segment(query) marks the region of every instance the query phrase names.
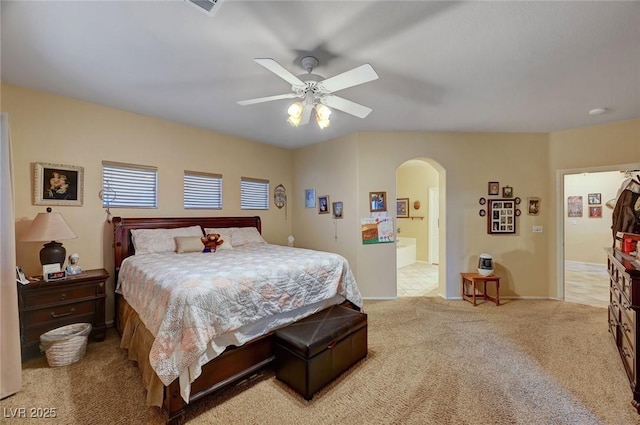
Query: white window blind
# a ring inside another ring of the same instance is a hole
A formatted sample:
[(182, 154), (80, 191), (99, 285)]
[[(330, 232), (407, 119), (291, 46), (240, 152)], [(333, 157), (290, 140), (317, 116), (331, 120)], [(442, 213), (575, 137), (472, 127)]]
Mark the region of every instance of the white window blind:
[(222, 175), (218, 174), (203, 173), (199, 172), (185, 170), (184, 175), (184, 209), (222, 209)]
[(138, 165), (103, 161), (102, 166), (103, 171), (102, 186), (102, 206), (105, 208), (157, 208), (157, 168), (153, 167)]
[(269, 181), (267, 180), (257, 179), (245, 177), (241, 177), (241, 209), (256, 210), (269, 210)]

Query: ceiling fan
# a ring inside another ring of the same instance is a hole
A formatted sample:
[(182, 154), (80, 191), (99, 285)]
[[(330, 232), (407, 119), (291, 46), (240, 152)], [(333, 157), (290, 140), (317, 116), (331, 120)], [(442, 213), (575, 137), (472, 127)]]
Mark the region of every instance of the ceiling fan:
[(321, 128), (326, 127), (329, 123), (330, 108), (342, 111), (361, 118), (368, 116), (372, 109), (333, 94), (334, 92), (378, 79), (378, 75), (370, 64), (365, 64), (332, 77), (325, 79), (321, 76), (313, 73), (318, 64), (318, 59), (312, 56), (306, 56), (301, 59), (301, 65), (308, 73), (296, 76), (273, 59), (269, 58), (255, 58), (255, 62), (264, 67), (291, 84), (291, 92), (283, 94), (240, 101), (236, 102), (241, 105), (247, 105), (278, 100), (299, 98), (302, 102), (297, 102), (290, 106), (288, 111), (289, 117), (288, 122), (294, 126), (308, 124), (313, 109), (316, 109), (316, 119)]

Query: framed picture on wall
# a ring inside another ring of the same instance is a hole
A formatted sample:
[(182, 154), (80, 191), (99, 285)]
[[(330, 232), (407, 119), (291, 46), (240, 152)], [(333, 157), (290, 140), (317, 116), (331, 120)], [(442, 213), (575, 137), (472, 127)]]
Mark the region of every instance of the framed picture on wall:
[(370, 192), (369, 195), (370, 212), (376, 212), (387, 211), (386, 200), (386, 192)]
[(583, 217), (583, 196), (568, 196), (567, 201), (567, 213), (568, 217)]
[(541, 199), (537, 197), (532, 197), (528, 198), (528, 215), (539, 215), (540, 211), (540, 207)]
[(305, 208), (315, 208), (315, 189), (306, 189), (305, 192)]
[(84, 168), (79, 166), (65, 165), (38, 162), (34, 164), (34, 205), (71, 206), (83, 206), (83, 200)]
[(600, 206), (589, 206), (589, 218), (602, 218), (602, 207)]
[(332, 215), (334, 219), (342, 219), (343, 217), (343, 203), (342, 201), (332, 202)]
[(398, 198), (397, 201), (397, 218), (409, 218), (409, 198)]
[(600, 205), (601, 203), (601, 193), (589, 193), (588, 196), (588, 204), (591, 205)]
[(499, 195), (499, 182), (488, 182), (488, 195)]
[(516, 234), (516, 211), (515, 202), (510, 199), (496, 199), (494, 200), (488, 200), (487, 231), (490, 234)]
[(318, 213), (321, 214), (327, 214), (330, 212), (329, 209), (329, 197), (330, 196), (327, 195), (323, 196), (319, 196), (318, 199)]

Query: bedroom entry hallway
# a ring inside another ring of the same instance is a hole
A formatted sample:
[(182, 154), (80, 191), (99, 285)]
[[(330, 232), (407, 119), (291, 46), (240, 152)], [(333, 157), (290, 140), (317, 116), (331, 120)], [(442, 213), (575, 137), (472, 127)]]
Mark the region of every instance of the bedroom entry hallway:
[(440, 230), (438, 226), (439, 194), (440, 175), (437, 169), (426, 159), (410, 159), (399, 166), (396, 172), (396, 193), (397, 199), (396, 218), (396, 254), (397, 276), (397, 297), (438, 296), (439, 286), (438, 245), (440, 236)]

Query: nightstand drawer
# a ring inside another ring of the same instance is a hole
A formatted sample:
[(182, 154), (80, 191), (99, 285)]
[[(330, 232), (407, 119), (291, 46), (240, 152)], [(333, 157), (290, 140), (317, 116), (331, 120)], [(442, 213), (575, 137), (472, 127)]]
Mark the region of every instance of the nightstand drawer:
[(61, 287), (44, 291), (36, 291), (32, 294), (25, 295), (24, 300), (24, 308), (27, 309), (35, 307), (40, 307), (44, 305), (57, 304), (78, 299), (93, 297), (97, 296), (96, 285), (82, 285), (84, 286), (65, 287)]
[(26, 327), (34, 324), (40, 324), (65, 318), (74, 319), (77, 317), (95, 313), (96, 309), (96, 300), (90, 300), (79, 303), (73, 303), (35, 310), (23, 312), (23, 322)]
[[(22, 337), (24, 343), (31, 345), (35, 347), (39, 346), (40, 340), (40, 336), (46, 332), (67, 325), (75, 323), (91, 323), (96, 320), (94, 312), (89, 314), (72, 316), (63, 318), (58, 320), (45, 323), (39, 323), (25, 328)], [(93, 328), (90, 336), (94, 335), (94, 330)]]

